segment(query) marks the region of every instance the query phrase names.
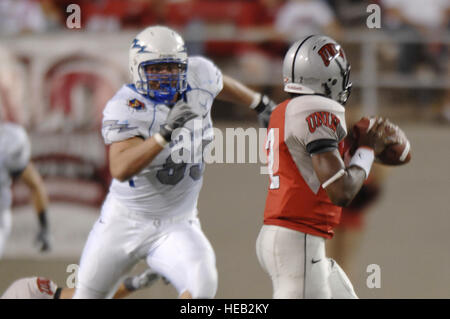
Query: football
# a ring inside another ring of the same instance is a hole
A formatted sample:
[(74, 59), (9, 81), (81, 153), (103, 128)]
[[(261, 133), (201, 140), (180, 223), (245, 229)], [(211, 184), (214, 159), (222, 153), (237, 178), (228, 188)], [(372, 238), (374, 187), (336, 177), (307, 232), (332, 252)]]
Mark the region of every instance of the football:
[[(400, 143), (391, 144), (387, 146), (383, 152), (377, 156), (376, 160), (381, 163), (387, 165), (402, 165), (408, 163), (411, 159), (411, 148), (410, 143), (405, 134), (397, 125), (393, 124), (386, 126), (385, 132), (386, 136), (392, 137), (392, 138), (400, 141)], [(372, 118), (364, 117), (354, 125), (353, 130), (353, 138), (357, 145), (360, 137), (361, 136), (369, 131), (375, 123), (376, 119), (372, 117)]]

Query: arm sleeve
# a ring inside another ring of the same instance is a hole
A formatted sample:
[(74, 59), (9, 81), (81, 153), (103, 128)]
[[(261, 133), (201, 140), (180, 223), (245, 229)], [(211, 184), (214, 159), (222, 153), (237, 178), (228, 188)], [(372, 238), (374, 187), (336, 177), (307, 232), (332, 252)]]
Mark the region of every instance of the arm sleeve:
[(306, 145), (307, 152), (310, 154), (317, 154), (325, 152), (331, 151), (338, 148), (338, 142), (334, 139), (322, 138), (324, 139), (321, 139), (315, 140)]

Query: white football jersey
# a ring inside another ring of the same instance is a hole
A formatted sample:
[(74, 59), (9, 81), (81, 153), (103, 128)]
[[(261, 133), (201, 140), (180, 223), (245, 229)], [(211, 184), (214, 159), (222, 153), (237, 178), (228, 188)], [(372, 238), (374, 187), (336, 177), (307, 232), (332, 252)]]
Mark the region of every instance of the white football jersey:
[(7, 289), (0, 299), (54, 299), (57, 288), (57, 285), (52, 281), (48, 279), (39, 277), (29, 277), (17, 280)]
[(0, 154), (0, 211), (10, 208), (12, 199), (11, 190), (12, 176), (20, 174), (25, 169), (29, 162), (31, 151), (30, 143), (25, 129), (16, 124), (10, 123), (0, 123), (0, 149), (2, 150)]
[[(204, 166), (202, 159), (202, 146), (213, 140), (213, 129), (210, 111), (214, 99), (222, 89), (223, 84), (221, 71), (210, 61), (202, 57), (189, 57), (187, 75), (188, 89), (186, 94), (187, 102), (200, 116), (186, 123), (185, 127), (172, 141), (147, 167), (127, 181), (123, 182), (113, 179), (110, 188), (110, 194), (133, 211), (146, 213), (156, 216), (170, 217), (191, 212), (196, 209), (198, 196), (202, 185)], [(104, 110), (102, 133), (106, 144), (125, 140), (137, 136), (146, 139), (158, 132), (166, 120), (170, 110), (168, 106), (157, 103), (136, 92), (133, 85), (124, 85), (107, 104)], [(174, 162), (172, 152), (178, 154), (178, 158), (192, 158), (187, 162)], [(186, 141), (190, 136), (191, 142)]]

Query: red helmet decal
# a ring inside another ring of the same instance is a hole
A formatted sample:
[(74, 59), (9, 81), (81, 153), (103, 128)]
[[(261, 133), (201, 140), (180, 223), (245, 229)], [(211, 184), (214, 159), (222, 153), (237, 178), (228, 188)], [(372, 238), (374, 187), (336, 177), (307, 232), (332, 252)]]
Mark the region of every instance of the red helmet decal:
[(343, 58), (345, 58), (344, 55), (343, 51), (338, 45), (338, 48), (335, 44), (331, 43), (327, 43), (318, 50), (318, 53), (321, 57), (326, 67), (328, 67), (330, 63), (333, 59), (339, 55)]

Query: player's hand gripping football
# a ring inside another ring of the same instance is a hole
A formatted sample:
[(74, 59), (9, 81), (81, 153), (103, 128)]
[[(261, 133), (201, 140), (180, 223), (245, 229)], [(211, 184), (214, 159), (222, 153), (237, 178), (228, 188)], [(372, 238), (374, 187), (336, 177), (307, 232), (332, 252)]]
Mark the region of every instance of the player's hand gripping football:
[(184, 126), (186, 122), (198, 116), (199, 116), (187, 103), (181, 100), (175, 104), (170, 111), (166, 122), (159, 132), (164, 139), (168, 142), (172, 141), (171, 140), (173, 131), (176, 129)]
[(277, 104), (266, 95), (262, 95), (259, 103), (255, 108), (255, 110), (258, 114), (258, 121), (261, 127), (267, 128), (269, 124), (270, 118), (272, 111), (276, 108)]
[(396, 134), (394, 134), (397, 127), (388, 120), (381, 117), (376, 117), (374, 122), (369, 129), (366, 134), (361, 135), (359, 138), (359, 146), (367, 146), (373, 149), (376, 157), (383, 152), (388, 145), (395, 144), (400, 142), (398, 139)]

